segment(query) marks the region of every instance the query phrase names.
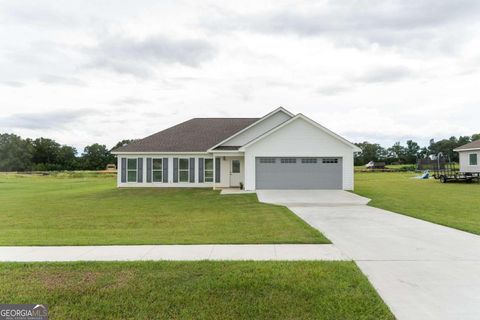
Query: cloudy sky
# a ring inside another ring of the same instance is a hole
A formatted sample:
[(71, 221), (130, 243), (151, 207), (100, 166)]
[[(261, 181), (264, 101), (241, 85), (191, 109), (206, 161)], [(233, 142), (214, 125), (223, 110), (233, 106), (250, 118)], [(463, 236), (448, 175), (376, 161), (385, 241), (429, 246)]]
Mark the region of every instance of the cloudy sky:
[(436, 0), (282, 1), (181, 1), (137, 0), (87, 1), (0, 0), (0, 132), (11, 132), (26, 137), (49, 137), (82, 150), (85, 145), (98, 142), (111, 146), (121, 139), (142, 137), (193, 117), (259, 117), (282, 105), (294, 113), (303, 113), (354, 142), (367, 140), (387, 144), (412, 138), (426, 144), (429, 139), (480, 132), (480, 0)]

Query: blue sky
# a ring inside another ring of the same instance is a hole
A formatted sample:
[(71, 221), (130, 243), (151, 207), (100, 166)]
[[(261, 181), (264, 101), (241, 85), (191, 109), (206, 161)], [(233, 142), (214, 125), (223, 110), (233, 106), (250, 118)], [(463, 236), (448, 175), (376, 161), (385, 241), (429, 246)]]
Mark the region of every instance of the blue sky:
[(440, 0), (328, 1), (84, 1), (38, 1), (0, 1), (0, 132), (11, 132), (27, 137), (51, 137), (64, 144), (74, 145), (79, 149), (94, 142), (112, 145), (120, 139), (142, 137), (193, 117), (259, 117), (282, 105), (294, 113), (303, 113), (354, 142), (367, 140), (387, 145), (412, 138), (425, 145), (429, 139), (480, 132), (480, 105), (480, 2), (475, 0), (444, 1)]

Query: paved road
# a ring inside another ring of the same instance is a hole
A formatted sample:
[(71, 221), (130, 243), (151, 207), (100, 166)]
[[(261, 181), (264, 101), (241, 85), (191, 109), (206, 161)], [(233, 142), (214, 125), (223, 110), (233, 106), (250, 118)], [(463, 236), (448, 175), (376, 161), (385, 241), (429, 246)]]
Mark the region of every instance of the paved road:
[(480, 237), (475, 235), (364, 205), (365, 198), (359, 197), (356, 202), (350, 193), (339, 191), (311, 191), (307, 193), (300, 191), (258, 191), (259, 199), (265, 202), (286, 204), (296, 214), (327, 236), (343, 253), (352, 258), (366, 275), (398, 319), (436, 319), (480, 319)]
[(0, 261), (21, 262), (52, 261), (121, 261), (144, 260), (346, 260), (350, 260), (333, 245), (297, 244), (286, 244), (270, 245), (148, 245), (106, 246), (69, 246), (47, 247), (0, 247)]

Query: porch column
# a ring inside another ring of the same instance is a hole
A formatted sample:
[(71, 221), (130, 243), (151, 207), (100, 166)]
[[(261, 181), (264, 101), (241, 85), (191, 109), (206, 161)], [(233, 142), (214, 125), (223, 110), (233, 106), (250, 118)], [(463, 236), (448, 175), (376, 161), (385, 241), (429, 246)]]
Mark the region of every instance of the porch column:
[(216, 163), (215, 158), (216, 160), (215, 154), (213, 154), (213, 190), (216, 190)]

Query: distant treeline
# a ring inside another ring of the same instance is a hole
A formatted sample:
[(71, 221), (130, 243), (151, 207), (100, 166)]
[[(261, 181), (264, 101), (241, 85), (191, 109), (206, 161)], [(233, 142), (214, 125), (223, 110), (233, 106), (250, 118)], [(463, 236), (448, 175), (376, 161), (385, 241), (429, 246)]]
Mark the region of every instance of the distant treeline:
[[(123, 140), (119, 142), (111, 149), (102, 144), (96, 143), (85, 147), (82, 154), (78, 155), (77, 150), (71, 146), (58, 144), (55, 140), (46, 138), (24, 139), (14, 134), (0, 134), (0, 171), (50, 171), (73, 170), (104, 170), (107, 164), (116, 162), (110, 151), (135, 140)], [(399, 141), (389, 148), (384, 148), (380, 144), (365, 142), (355, 144), (363, 150), (355, 156), (355, 165), (363, 165), (371, 161), (381, 161), (390, 164), (396, 163), (405, 164), (415, 164), (417, 159), (441, 152), (452, 161), (458, 162), (458, 153), (453, 152), (453, 149), (472, 141), (480, 139), (480, 133), (469, 136), (452, 137), (438, 141), (430, 140), (429, 147), (423, 147), (409, 139), (404, 146)]]
[(366, 142), (356, 143), (357, 146), (363, 151), (355, 156), (355, 165), (364, 165), (371, 161), (377, 161), (386, 162), (386, 164), (415, 164), (418, 158), (423, 158), (430, 155), (437, 155), (441, 152), (446, 158), (458, 163), (459, 155), (452, 150), (458, 147), (473, 141), (480, 139), (480, 134), (476, 133), (471, 136), (459, 136), (458, 138), (453, 136), (448, 139), (439, 140), (439, 141), (430, 140), (429, 146), (425, 147), (420, 147), (419, 144), (411, 140), (406, 141), (406, 145), (402, 145), (400, 142), (396, 142), (392, 147), (385, 148), (378, 144)]
[(133, 140), (125, 140), (118, 142), (116, 146), (110, 150), (104, 145), (96, 143), (85, 147), (82, 154), (78, 155), (77, 151), (74, 147), (59, 144), (55, 140), (46, 138), (28, 139), (24, 139), (14, 134), (0, 134), (0, 171), (50, 171), (73, 170), (101, 170), (105, 169), (107, 164), (112, 163), (116, 163), (115, 157), (109, 152), (113, 149), (128, 143)]

